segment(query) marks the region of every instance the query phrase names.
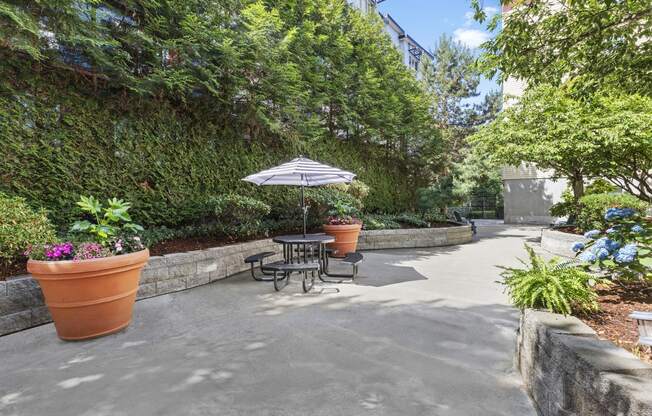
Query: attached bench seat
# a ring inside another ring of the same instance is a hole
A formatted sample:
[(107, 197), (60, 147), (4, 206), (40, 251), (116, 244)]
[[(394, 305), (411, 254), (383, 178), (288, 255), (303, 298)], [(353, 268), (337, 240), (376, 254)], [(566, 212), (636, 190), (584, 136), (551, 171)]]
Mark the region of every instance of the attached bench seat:
[[(350, 280), (329, 280), (322, 277), (321, 278), (322, 281), (330, 283), (351, 283), (358, 273), (358, 269), (359, 265), (363, 262), (364, 258), (363, 254), (355, 252), (349, 253), (339, 262), (345, 263), (351, 265), (353, 269), (351, 274), (346, 274), (332, 273), (326, 270), (326, 274), (328, 277), (343, 278)], [(326, 267), (328, 270), (328, 261)]]
[(320, 266), (319, 262), (305, 262), (287, 263), (282, 261), (266, 264), (264, 269), (273, 273), (274, 290), (279, 291), (285, 287), (289, 282), (291, 274), (297, 272), (303, 274), (303, 279), (302, 283), (304, 294), (310, 291), (314, 285), (315, 277), (315, 273), (320, 271)]
[(264, 259), (275, 255), (277, 253), (269, 251), (266, 251), (249, 256), (244, 259), (244, 263), (247, 263), (251, 265), (251, 274), (254, 280), (259, 281), (271, 281), (274, 279), (271, 277), (261, 277), (255, 275), (255, 269), (256, 263), (259, 263), (260, 268), (261, 272), (264, 276), (272, 276), (272, 274), (265, 271)]

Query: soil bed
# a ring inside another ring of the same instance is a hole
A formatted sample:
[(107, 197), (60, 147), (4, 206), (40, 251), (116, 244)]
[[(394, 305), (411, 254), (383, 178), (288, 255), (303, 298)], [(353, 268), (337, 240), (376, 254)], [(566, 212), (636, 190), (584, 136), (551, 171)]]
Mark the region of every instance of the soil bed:
[(652, 287), (647, 287), (641, 284), (632, 284), (625, 287), (615, 284), (609, 287), (599, 287), (597, 291), (599, 296), (598, 302), (600, 307), (600, 312), (578, 317), (595, 330), (599, 337), (611, 341), (617, 345), (631, 352), (642, 360), (652, 364), (652, 352), (650, 347), (638, 346), (637, 341), (639, 336), (636, 322), (627, 316), (634, 311), (652, 312)]

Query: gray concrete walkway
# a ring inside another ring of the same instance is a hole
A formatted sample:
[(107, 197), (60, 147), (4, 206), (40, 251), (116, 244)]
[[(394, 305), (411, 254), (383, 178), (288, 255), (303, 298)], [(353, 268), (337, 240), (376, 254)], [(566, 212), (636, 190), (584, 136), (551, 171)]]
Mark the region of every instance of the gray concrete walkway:
[(339, 285), (339, 294), (328, 287), (320, 294), (303, 295), (296, 283), (275, 294), (270, 284), (254, 282), (244, 275), (188, 291), (137, 302), (133, 326), (121, 333), (89, 342), (65, 343), (56, 338), (52, 324), (0, 338), (0, 414), (33, 416), (170, 415), (314, 415), (527, 415), (535, 414), (513, 367), (513, 361), (518, 312), (509, 307), (498, 283), (496, 264), (516, 264), (515, 256), (524, 256), (523, 241), (536, 239), (538, 229), (497, 226), (481, 228), (479, 242), (458, 247), (368, 252), (356, 285)]

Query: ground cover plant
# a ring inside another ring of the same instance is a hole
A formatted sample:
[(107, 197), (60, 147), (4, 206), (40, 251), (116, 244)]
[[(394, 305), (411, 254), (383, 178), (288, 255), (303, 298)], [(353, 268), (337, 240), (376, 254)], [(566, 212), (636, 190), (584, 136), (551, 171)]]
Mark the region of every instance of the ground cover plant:
[(547, 262), (537, 255), (531, 247), (525, 245), (529, 258), (529, 264), (521, 260), (526, 267), (522, 269), (509, 267), (503, 267), (503, 281), (512, 304), (520, 308), (539, 308), (566, 315), (576, 312), (588, 312), (597, 310), (597, 296), (594, 288), (597, 278), (577, 267), (566, 267), (556, 259)]

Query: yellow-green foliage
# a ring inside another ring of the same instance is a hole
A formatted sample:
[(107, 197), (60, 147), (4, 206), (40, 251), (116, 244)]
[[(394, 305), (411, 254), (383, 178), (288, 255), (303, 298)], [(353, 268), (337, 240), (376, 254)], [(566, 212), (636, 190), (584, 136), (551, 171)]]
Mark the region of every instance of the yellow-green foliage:
[(530, 264), (521, 261), (527, 268), (522, 269), (503, 267), (503, 282), (513, 305), (520, 308), (541, 308), (566, 315), (576, 312), (594, 311), (598, 309), (597, 295), (590, 285), (595, 278), (580, 268), (571, 266), (565, 267), (554, 260), (546, 262), (536, 254), (531, 247), (525, 245), (529, 256)]
[(0, 266), (7, 265), (22, 254), (29, 246), (43, 243), (54, 242), (55, 238), (54, 228), (42, 210), (36, 211), (30, 208), (23, 198), (15, 197), (8, 197), (0, 192)]

